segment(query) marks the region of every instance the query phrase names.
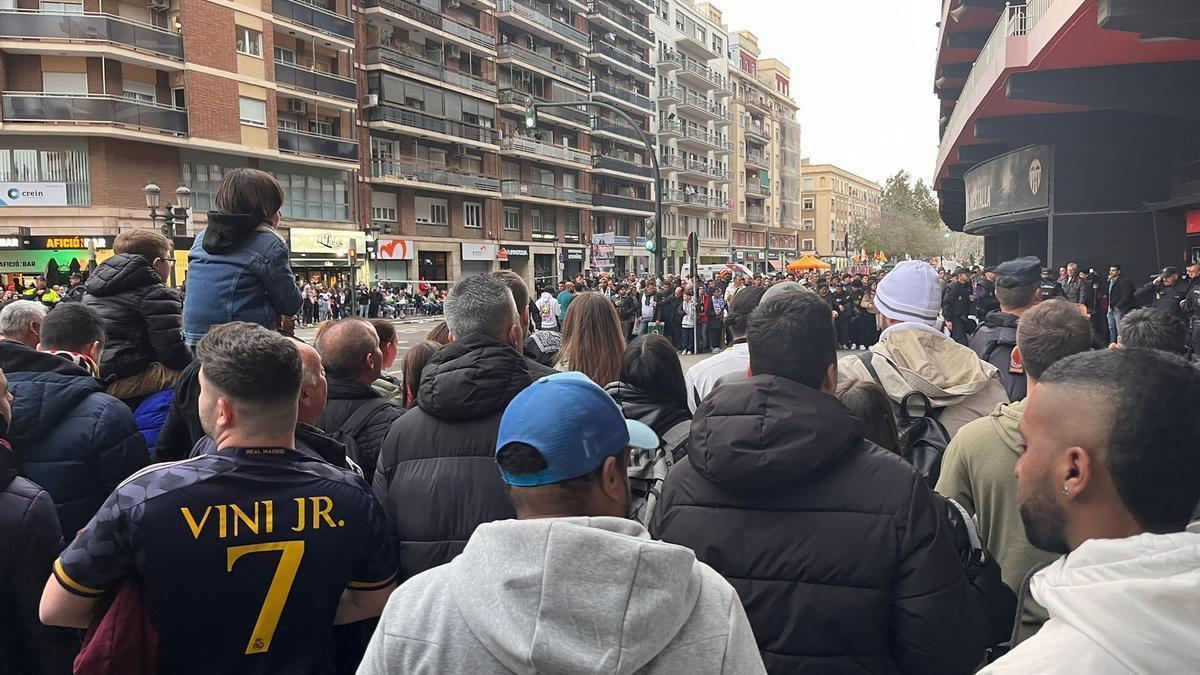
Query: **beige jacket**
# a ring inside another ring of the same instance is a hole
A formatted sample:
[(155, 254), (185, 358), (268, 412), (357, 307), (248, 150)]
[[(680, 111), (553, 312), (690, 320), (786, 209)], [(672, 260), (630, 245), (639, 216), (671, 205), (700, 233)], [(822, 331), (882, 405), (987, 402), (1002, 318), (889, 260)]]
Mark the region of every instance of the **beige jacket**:
[[(996, 368), (978, 357), (972, 350), (955, 342), (947, 336), (924, 324), (902, 323), (884, 330), (878, 343), (870, 348), (875, 355), (872, 363), (888, 396), (897, 404), (911, 391), (919, 391), (927, 395), (935, 407), (944, 409), (938, 418), (952, 437), (964, 425), (991, 413), (999, 404), (1008, 402), (1007, 395)], [(838, 361), (840, 382), (874, 381), (859, 355), (850, 355)]]

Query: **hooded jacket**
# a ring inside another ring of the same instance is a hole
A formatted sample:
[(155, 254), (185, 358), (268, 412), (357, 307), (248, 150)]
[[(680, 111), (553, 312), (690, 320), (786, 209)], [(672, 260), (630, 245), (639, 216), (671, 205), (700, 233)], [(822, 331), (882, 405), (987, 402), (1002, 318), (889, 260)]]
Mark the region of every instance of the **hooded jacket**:
[(632, 521), (605, 516), (502, 521), (479, 526), (458, 559), (415, 577), (392, 594), (360, 668), (359, 674), (408, 673), (635, 673), (764, 673), (744, 611), (732, 586), (685, 548), (650, 540), (644, 528)]
[(392, 424), (382, 444), (373, 483), (374, 491), (399, 538), (399, 573), (404, 579), (447, 562), (459, 554), (478, 524), (515, 516), (493, 457), (501, 415), (510, 401), (536, 378), (527, 360), (511, 346), (480, 332), (447, 344), (434, 355), (424, 369), (416, 405)]
[(1012, 352), (1017, 343), (1016, 338), (1019, 316), (1001, 311), (993, 311), (986, 315), (982, 324), (969, 340), (969, 346), (979, 357), (996, 368), (1010, 402), (1024, 399), (1027, 394), (1026, 378), (1023, 372), (1013, 373)]
[(619, 405), (625, 418), (642, 422), (651, 428), (660, 438), (675, 425), (691, 420), (691, 412), (674, 404), (652, 398), (649, 393), (633, 385), (620, 382), (609, 383), (605, 391)]
[(1092, 539), (1032, 577), (1031, 595), (1048, 610), (1050, 618), (1036, 634), (982, 672), (991, 675), (1041, 673), (1085, 673), (1092, 675), (1136, 673), (1196, 673), (1200, 666), (1197, 638), (1200, 633), (1200, 532), (1183, 532), (1161, 535), (1145, 533), (1121, 539)]
[[(327, 405), (315, 426), (328, 434), (335, 434), (361, 406), (383, 399), (372, 387), (351, 381), (331, 379), (328, 384)], [(368, 418), (364, 426), (354, 438), (357, 455), (351, 458), (362, 468), (369, 485), (372, 480), (383, 440), (391, 425), (405, 410), (389, 403), (375, 410)]]
[[(882, 387), (896, 406), (911, 391), (919, 391), (928, 396), (935, 408), (943, 409), (938, 419), (952, 437), (964, 424), (989, 414), (999, 404), (1009, 402), (996, 367), (983, 361), (971, 350), (930, 327), (914, 323), (901, 323), (886, 329), (870, 351), (884, 358), (872, 359)], [(842, 382), (874, 381), (870, 373), (857, 355), (843, 357), (838, 363), (839, 377)]]
[(125, 253), (116, 255), (100, 264), (87, 281), (83, 303), (99, 313), (104, 322), (106, 339), (100, 365), (103, 374), (121, 379), (140, 373), (153, 362), (160, 362), (169, 369), (180, 370), (189, 364), (193, 358), (182, 337), (183, 301), (178, 292), (165, 286), (159, 274), (143, 256)]
[[(941, 472), (936, 488), (937, 492), (963, 506), (977, 521), (981, 540), (1000, 566), (1004, 583), (1018, 594), (1025, 577), (1032, 568), (1052, 562), (1056, 556), (1033, 546), (1027, 539), (1020, 515), (1015, 472), (1016, 463), (1024, 451), (1018, 426), (1026, 407), (1026, 400), (1000, 405), (990, 415), (965, 425), (952, 440), (943, 457)], [(1045, 610), (1034, 602), (1026, 601), (1022, 614), (1021, 640), (1032, 635), (1046, 619)]]
[(65, 359), (59, 358), (47, 358), (47, 355), (15, 340), (7, 339), (0, 339), (0, 370), (6, 373), (25, 372), (57, 372), (69, 374), (76, 374), (80, 372), (80, 367)]
[(904, 460), (863, 439), (862, 425), (837, 399), (796, 382), (767, 374), (722, 384), (719, 394), (703, 400), (693, 423), (688, 458), (676, 465), (668, 476), (650, 530), (662, 540), (687, 546), (732, 583), (744, 603), (767, 669), (773, 673), (905, 672), (922, 673), (966, 673), (981, 660), (990, 627), (963, 573), (948, 526), (918, 472)]
[[(150, 462), (145, 441), (128, 406), (117, 399), (104, 393), (104, 385), (77, 366), (75, 373), (47, 372), (8, 373), (12, 402), (13, 419), (9, 432), (9, 439), (15, 452), (21, 474), (43, 487), (53, 498), (63, 531), (69, 540), (86, 525), (104, 501), (120, 482)], [(41, 354), (43, 359), (63, 359), (50, 354)]]

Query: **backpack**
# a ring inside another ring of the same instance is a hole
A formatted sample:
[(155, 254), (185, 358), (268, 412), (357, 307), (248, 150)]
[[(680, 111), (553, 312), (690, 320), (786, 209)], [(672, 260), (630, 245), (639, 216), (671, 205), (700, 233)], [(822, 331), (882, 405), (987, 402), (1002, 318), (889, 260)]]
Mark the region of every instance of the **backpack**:
[[(934, 488), (938, 480), (943, 456), (950, 442), (950, 435), (939, 420), (942, 409), (935, 408), (929, 398), (924, 393), (913, 390), (904, 396), (899, 403), (897, 417), (901, 455), (923, 475), (930, 489)], [(878, 374), (872, 363), (874, 352), (866, 351), (858, 356), (876, 383), (883, 386)], [(911, 407), (914, 401), (922, 407), (917, 415), (912, 414)]]
[(662, 435), (659, 447), (653, 450), (636, 449), (632, 450), (628, 470), (631, 494), (630, 518), (648, 527), (663, 484), (672, 466), (686, 456), (688, 439), (690, 435), (691, 420), (685, 420), (675, 425)]
[(346, 455), (358, 464), (362, 464), (363, 460), (357, 444), (356, 437), (366, 426), (376, 413), (391, 405), (388, 400), (381, 398), (376, 398), (365, 403), (357, 409), (337, 428), (327, 432), (328, 436), (344, 445), (346, 449)]

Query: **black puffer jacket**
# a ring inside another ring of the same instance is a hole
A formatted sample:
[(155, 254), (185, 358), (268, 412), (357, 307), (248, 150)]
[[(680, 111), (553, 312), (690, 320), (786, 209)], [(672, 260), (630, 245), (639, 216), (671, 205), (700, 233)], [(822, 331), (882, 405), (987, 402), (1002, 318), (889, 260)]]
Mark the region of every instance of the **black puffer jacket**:
[(159, 274), (144, 257), (134, 254), (118, 254), (104, 261), (88, 279), (83, 303), (98, 312), (104, 321), (107, 339), (101, 358), (101, 371), (104, 376), (129, 377), (146, 369), (151, 362), (161, 362), (169, 369), (179, 370), (190, 364), (192, 357), (182, 337), (182, 299), (178, 292), (165, 286)]
[(28, 372), (56, 372), (70, 374), (78, 374), (81, 370), (77, 365), (63, 358), (52, 357), (15, 340), (5, 339), (0, 339), (0, 367), (5, 373)]
[(1018, 316), (1001, 311), (993, 311), (986, 315), (982, 324), (969, 339), (969, 346), (982, 359), (996, 367), (999, 371), (1000, 377), (1010, 401), (1019, 401), (1027, 396), (1027, 383), (1024, 373), (1013, 373), (1014, 367), (1011, 357), (1013, 349), (1017, 344), (1016, 340)]
[(691, 414), (688, 409), (653, 399), (648, 393), (633, 385), (620, 382), (608, 384), (605, 390), (621, 408), (625, 419), (635, 420), (647, 425), (660, 437), (678, 423), (691, 420)]
[[(360, 407), (374, 400), (385, 400), (369, 386), (350, 381), (331, 379), (328, 384), (327, 404), (323, 413), (315, 426), (328, 434), (335, 434)], [(350, 458), (362, 468), (365, 479), (370, 483), (373, 478), (382, 443), (391, 425), (405, 410), (388, 403), (371, 414), (358, 434), (354, 438), (357, 453)]]
[(792, 381), (766, 374), (722, 385), (720, 394), (702, 402), (693, 424), (688, 458), (669, 474), (650, 530), (662, 540), (687, 546), (732, 583), (744, 604), (769, 673), (968, 673), (981, 660), (989, 628), (962, 572), (950, 533), (919, 473), (900, 458), (864, 440), (860, 423), (836, 399)]
[(18, 476), (13, 454), (7, 443), (0, 441), (0, 670), (6, 673), (70, 673), (79, 644), (72, 631), (44, 626), (37, 617), (41, 593), (56, 558), (64, 546), (53, 502), (48, 493), (35, 483)]
[(493, 458), (501, 415), (509, 402), (535, 379), (530, 363), (512, 347), (479, 332), (448, 344), (434, 355), (424, 369), (416, 406), (393, 423), (384, 441), (372, 485), (399, 540), (399, 572), (404, 579), (449, 561), (459, 554), (476, 527), (482, 523), (515, 517)]

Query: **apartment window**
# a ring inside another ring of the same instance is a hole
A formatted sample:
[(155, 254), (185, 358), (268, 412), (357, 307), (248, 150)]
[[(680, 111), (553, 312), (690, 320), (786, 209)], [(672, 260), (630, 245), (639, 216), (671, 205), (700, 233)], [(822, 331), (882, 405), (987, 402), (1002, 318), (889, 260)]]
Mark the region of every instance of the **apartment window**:
[(504, 229), (507, 231), (520, 231), (521, 227), (520, 210), (519, 208), (511, 207), (504, 207)]
[(0, 148), (0, 182), (66, 182), (67, 204), (71, 206), (86, 206), (90, 204), (89, 158), (85, 140), (82, 148), (72, 149)]
[(184, 88), (180, 87), (171, 89), (172, 103), (177, 108), (186, 108), (186, 97)]
[(239, 53), (260, 58), (262, 57), (262, 33), (243, 26), (236, 26), (236, 48)]
[(266, 106), (265, 101), (246, 97), (239, 97), (240, 115), (240, 120), (242, 124), (262, 127), (266, 127)]
[(146, 103), (156, 103), (156, 98), (155, 85), (137, 81), (125, 81), (122, 86), (123, 90), (122, 97), (126, 99)]
[(464, 212), (464, 221), (465, 227), (476, 229), (482, 228), (483, 224), (483, 204), (478, 202), (464, 202), (463, 206)]
[(815, 198), (804, 198), (803, 201), (802, 208), (805, 210), (813, 210), (815, 207)]
[(520, 167), (518, 162), (506, 160), (502, 162), (502, 180), (520, 180)]
[(568, 239), (578, 241), (580, 234), (580, 219), (579, 212), (575, 210), (568, 210), (564, 212), (565, 217), (564, 226), (564, 236)]
[(551, 236), (557, 235), (557, 228), (554, 219), (554, 209), (548, 209), (534, 208), (531, 212), (533, 224), (533, 233)]
[(397, 220), (397, 211), (395, 208), (385, 207), (372, 207), (372, 219), (378, 221), (386, 221), (393, 222)]
[(297, 131), (300, 129), (296, 119), (283, 118), (277, 118), (277, 128), (282, 130)]
[[(52, 13), (77, 14), (81, 14), (84, 12), (82, 3), (70, 2), (42, 2), (40, 6), (41, 12)], [(7, 8), (12, 9), (11, 5)]]
[(814, 219), (803, 219), (802, 224), (802, 229), (811, 230), (815, 228), (815, 223)]
[(216, 193), (225, 173), (237, 167), (197, 158), (192, 160), (184, 159), (181, 163), (181, 181), (192, 190), (192, 207), (194, 212), (202, 213), (213, 210)]
[(414, 198), (415, 216), (415, 222), (421, 224), (445, 225), (448, 224), (448, 202), (444, 199), (437, 199), (419, 196)]
[(333, 125), (331, 122), (318, 120), (310, 120), (308, 132), (315, 134), (327, 136), (333, 136)]
[(43, 92), (52, 93), (73, 93), (84, 94), (88, 93), (87, 73), (63, 72), (42, 72)]
[(802, 250), (809, 251), (815, 250), (814, 241), (813, 239), (802, 239)]
[(274, 61), (292, 64), (296, 64), (296, 54), (293, 50), (281, 47), (274, 47)]
[(324, 171), (320, 169), (305, 169), (306, 173), (292, 173), (300, 167), (263, 162), (260, 167), (274, 176), (284, 189), (285, 199), (281, 214), (284, 219), (346, 221), (350, 219), (348, 202), (349, 184), (346, 171)]

